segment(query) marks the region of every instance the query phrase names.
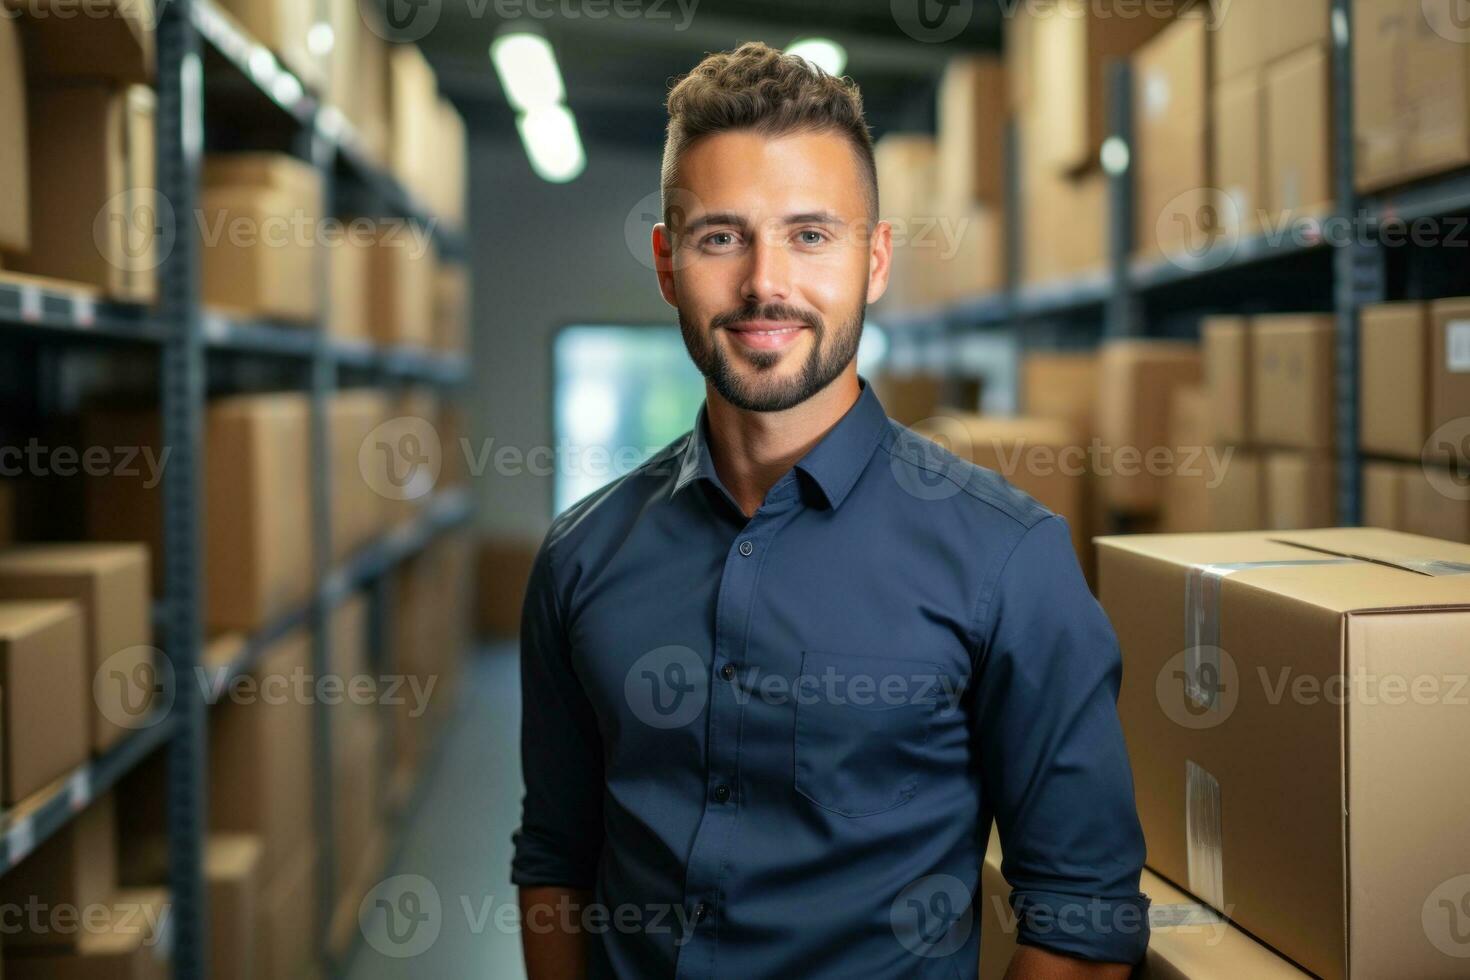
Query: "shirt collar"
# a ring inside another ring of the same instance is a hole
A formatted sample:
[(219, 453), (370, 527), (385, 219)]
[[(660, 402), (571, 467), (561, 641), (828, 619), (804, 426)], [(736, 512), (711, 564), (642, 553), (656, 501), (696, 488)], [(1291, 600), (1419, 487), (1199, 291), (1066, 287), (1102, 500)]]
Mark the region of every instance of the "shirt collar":
[[(886, 413), (868, 381), (859, 375), (860, 393), (857, 401), (811, 450), (795, 464), (795, 469), (806, 474), (821, 491), (829, 506), (834, 509), (842, 503), (873, 454), (888, 423)], [(702, 404), (695, 424), (680, 454), (679, 470), (672, 493), (677, 494), (687, 485), (703, 477), (722, 487), (715, 469), (709, 444), (707, 406)]]

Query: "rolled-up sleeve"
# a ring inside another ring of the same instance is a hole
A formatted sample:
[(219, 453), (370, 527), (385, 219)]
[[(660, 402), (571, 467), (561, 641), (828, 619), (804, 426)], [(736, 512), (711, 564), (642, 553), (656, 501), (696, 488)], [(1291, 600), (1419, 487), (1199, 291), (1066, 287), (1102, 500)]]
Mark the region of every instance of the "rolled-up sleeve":
[(1009, 884), (1019, 943), (1091, 961), (1137, 963), (1149, 944), (1148, 899), (1138, 891), (1146, 851), (1135, 804), (1131, 771), (1117, 710), (1122, 663), (1115, 633), (1080, 573), (1065, 519), (1051, 515), (1026, 530), (1008, 558), (978, 615), (982, 645), (977, 663), (975, 733), (984, 791), (995, 817), (1003, 851), (1002, 872)]
[(573, 669), (548, 539), (539, 550), (530, 575), (522, 611), (520, 656), (522, 701), (521, 756), (525, 789), (521, 824), (513, 835), (512, 884), (593, 888), (603, 840), (602, 808), (603, 776), (601, 743), (595, 712)]

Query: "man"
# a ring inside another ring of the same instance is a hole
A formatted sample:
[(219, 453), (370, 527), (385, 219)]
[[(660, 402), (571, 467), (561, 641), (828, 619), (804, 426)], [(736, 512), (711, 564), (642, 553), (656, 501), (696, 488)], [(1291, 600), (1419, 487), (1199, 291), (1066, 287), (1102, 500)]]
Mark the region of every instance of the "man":
[(854, 364), (866, 306), (883, 295), (890, 273), (891, 226), (879, 220), (871, 142), (856, 87), (756, 42), (708, 57), (671, 91), (663, 176), (665, 220), (652, 234), (659, 286), (708, 385), (694, 430), (553, 522), (531, 573), (522, 633), (524, 807), (511, 876), (520, 889), (525, 955), (531, 979), (974, 978), (977, 972), (976, 888), (993, 817), (999, 829), (1021, 947), (1010, 968), (1012, 978), (1125, 978), (1148, 944), (1147, 899), (1137, 891), (1144, 850), (1116, 706), (1121, 666), (1114, 633), (1082, 580), (1065, 522), (1007, 484), (890, 421)]

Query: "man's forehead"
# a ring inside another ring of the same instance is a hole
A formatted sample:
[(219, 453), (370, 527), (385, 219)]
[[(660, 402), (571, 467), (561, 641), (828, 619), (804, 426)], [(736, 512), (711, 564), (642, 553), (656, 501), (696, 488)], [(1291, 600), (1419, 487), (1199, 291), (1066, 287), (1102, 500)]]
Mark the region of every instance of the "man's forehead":
[(766, 136), (747, 131), (714, 134), (697, 142), (681, 159), (680, 173), (688, 216), (692, 219), (715, 213), (739, 215), (750, 222), (783, 218), (792, 215), (829, 211), (839, 215), (863, 210), (863, 195), (855, 155), (844, 136), (828, 132)]

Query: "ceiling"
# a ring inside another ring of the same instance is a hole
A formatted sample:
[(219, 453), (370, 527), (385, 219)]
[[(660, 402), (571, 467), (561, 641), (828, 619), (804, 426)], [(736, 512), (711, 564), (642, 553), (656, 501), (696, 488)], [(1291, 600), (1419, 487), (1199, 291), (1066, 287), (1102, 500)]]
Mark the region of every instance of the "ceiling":
[[(802, 36), (821, 35), (840, 41), (849, 53), (847, 73), (861, 85), (869, 122), (877, 137), (890, 130), (932, 127), (935, 86), (944, 63), (952, 54), (999, 47), (1001, 11), (1008, 0), (372, 0), (380, 5), (399, 4), (403, 38), (417, 39), (439, 73), (441, 89), (458, 104), (473, 125), (513, 133), (513, 116), (500, 90), (488, 56), (489, 44), (501, 26), (516, 20), (533, 22), (546, 34), (556, 52), (567, 89), (567, 99), (588, 146), (616, 144), (659, 146), (666, 121), (664, 102), (670, 83), (693, 67), (705, 52), (731, 49), (744, 40), (762, 40), (781, 47)], [(922, 8), (933, 16), (920, 21)]]

